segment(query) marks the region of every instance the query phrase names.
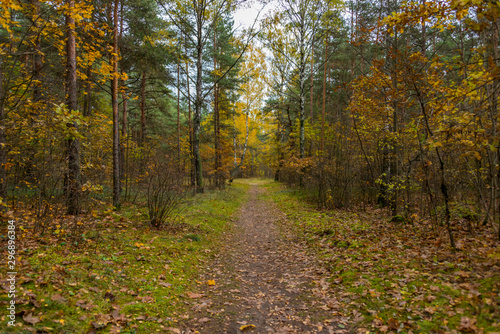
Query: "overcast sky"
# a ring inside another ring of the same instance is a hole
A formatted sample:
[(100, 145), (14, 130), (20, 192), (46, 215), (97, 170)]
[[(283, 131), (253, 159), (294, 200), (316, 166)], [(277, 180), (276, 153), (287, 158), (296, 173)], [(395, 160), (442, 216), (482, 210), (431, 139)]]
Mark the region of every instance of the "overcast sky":
[(234, 13), (235, 27), (239, 30), (246, 28), (250, 28), (254, 22), (258, 14), (259, 21), (268, 14), (275, 6), (275, 5), (272, 1), (268, 4), (267, 4), (259, 15), (259, 11), (264, 5), (257, 1), (250, 1), (244, 8), (240, 8)]

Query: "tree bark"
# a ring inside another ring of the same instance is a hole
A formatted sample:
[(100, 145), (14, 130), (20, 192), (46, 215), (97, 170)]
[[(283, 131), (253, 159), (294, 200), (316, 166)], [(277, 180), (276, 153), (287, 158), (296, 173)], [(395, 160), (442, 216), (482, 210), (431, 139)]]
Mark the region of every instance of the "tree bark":
[(196, 192), (204, 193), (201, 156), (200, 151), (200, 135), (201, 115), (203, 100), (202, 92), (203, 86), (202, 80), (203, 68), (203, 37), (202, 33), (203, 27), (203, 18), (204, 12), (202, 8), (203, 4), (199, 1), (196, 1), (196, 5), (197, 43), (196, 48), (197, 52), (196, 67), (197, 72), (196, 83), (196, 87), (195, 110), (193, 122), (193, 151), (195, 171)]
[[(219, 172), (220, 166), (220, 162), (221, 158), (220, 158), (219, 135), (219, 115), (218, 92), (218, 86), (219, 85), (215, 84), (214, 89), (214, 150), (215, 155), (214, 168), (215, 185), (218, 189), (221, 185)], [(216, 33), (214, 29), (214, 36), (213, 40), (214, 44), (213, 46), (214, 50), (214, 54), (213, 58), (214, 64), (214, 72), (216, 71), (217, 67), (216, 51), (217, 47), (216, 40)]]
[(7, 158), (7, 149), (6, 134), (5, 132), (6, 128), (5, 119), (5, 95), (4, 84), (3, 63), (3, 59), (0, 58), (0, 199), (5, 200), (7, 195), (7, 174), (6, 170)]
[[(69, 111), (74, 111), (78, 110), (77, 99), (77, 77), (76, 73), (77, 69), (76, 54), (75, 23), (72, 12), (75, 5), (74, 0), (68, 0), (68, 14), (66, 14), (67, 61), (66, 70), (66, 84), (67, 104)], [(67, 213), (71, 215), (75, 215), (79, 213), (80, 209), (80, 147), (78, 138), (71, 138), (67, 140), (67, 147), (68, 169), (67, 178), (66, 199)], [(76, 123), (68, 123), (67, 127), (77, 127)]]
[(141, 131), (140, 133), (139, 146), (143, 147), (145, 140), (146, 125), (145, 114), (145, 110), (146, 98), (145, 94), (146, 84), (146, 75), (145, 71), (142, 72), (141, 83), (141, 93), (140, 112), (141, 116), (140, 119)]
[[(40, 101), (42, 99), (41, 86), (41, 74), (43, 66), (41, 46), (41, 35), (38, 30), (40, 27), (39, 22), (40, 8), (40, 4), (38, 0), (32, 0), (32, 4), (35, 12), (33, 16), (33, 22), (35, 38), (34, 53), (33, 81), (35, 82), (33, 92), (33, 100), (35, 103)], [(40, 106), (36, 106), (37, 110)], [(37, 111), (34, 112), (37, 113)]]
[[(193, 153), (194, 152), (193, 143), (192, 117), (191, 100), (190, 90), (190, 86), (189, 69), (188, 60), (186, 60), (186, 81), (187, 89), (188, 111), (188, 123), (189, 139), (190, 155), (189, 159), (190, 163), (190, 184), (193, 188), (196, 184), (195, 177), (195, 165)], [(187, 44), (186, 46), (186, 54), (187, 52)]]
[(180, 137), (180, 63), (178, 63), (177, 66), (177, 159), (179, 165), (180, 163), (181, 148)]
[(92, 78), (92, 65), (91, 65), (87, 68), (86, 73), (87, 78), (86, 80), (85, 95), (84, 99), (83, 112), (83, 116), (87, 117), (91, 116), (92, 104), (91, 100), (92, 98), (92, 86), (91, 82)]
[[(300, 130), (299, 139), (299, 155), (302, 160), (305, 156), (305, 102), (306, 98), (305, 93), (305, 81), (306, 79), (305, 74), (305, 70), (306, 62), (304, 34), (305, 34), (304, 27), (304, 23), (300, 22), (300, 32), (299, 36), (300, 38), (299, 45), (300, 49), (299, 70), (299, 82), (300, 88), (299, 97), (300, 101), (299, 118), (299, 132)], [(303, 17), (300, 18), (303, 22)]]
[(328, 41), (328, 37), (326, 37), (325, 44), (324, 65), (323, 87), (322, 106), (322, 113), (321, 134), (321, 151), (325, 150), (324, 149), (324, 127), (325, 123), (326, 103), (326, 89), (327, 69), (328, 65), (327, 63)]
[[(121, 134), (120, 141), (120, 157), (119, 161), (120, 171), (119, 175), (120, 183), (120, 194), (122, 194), (124, 186), (125, 188), (124, 194), (126, 197), (127, 191), (127, 181), (125, 176), (126, 166), (126, 143), (125, 143), (127, 132), (127, 124), (128, 104), (127, 95), (125, 91), (125, 80), (121, 79), (120, 85), (122, 92), (121, 91), (123, 105), (122, 114)], [(122, 39), (123, 33), (123, 0), (120, 3), (120, 27), (118, 40), (119, 44)], [(123, 69), (120, 68), (121, 77), (123, 78)]]
[(113, 70), (113, 76), (111, 85), (113, 120), (113, 205), (116, 209), (120, 207), (120, 149), (119, 124), (118, 103), (118, 79), (119, 75), (118, 68), (118, 12), (119, 0), (114, 0), (113, 21), (113, 51), (111, 59)]

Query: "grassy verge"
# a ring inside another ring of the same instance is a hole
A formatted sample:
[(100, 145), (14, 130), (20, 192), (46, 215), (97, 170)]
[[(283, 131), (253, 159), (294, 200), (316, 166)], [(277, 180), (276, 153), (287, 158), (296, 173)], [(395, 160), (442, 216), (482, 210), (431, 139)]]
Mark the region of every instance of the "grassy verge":
[(360, 213), (340, 211), (320, 211), (305, 202), (300, 193), (277, 183), (268, 183), (268, 195), (287, 216), (287, 227), (293, 231), (297, 237), (308, 244), (329, 271), (332, 291), (338, 302), (331, 305), (332, 312), (348, 317), (352, 321), (354, 330), (361, 333), (385, 332), (412, 333), (496, 333), (500, 331), (500, 248), (491, 231), (465, 231), (456, 226), (455, 232), (460, 250), (454, 251), (450, 250), (445, 231), (431, 231), (423, 224), (407, 225), (389, 222), (381, 210), (375, 209)]
[[(135, 207), (124, 208), (119, 212), (108, 211), (88, 213), (76, 225), (82, 230), (77, 233), (66, 234), (66, 230), (75, 224), (62, 218), (41, 238), (30, 234), (29, 212), (14, 212), (12, 218), (24, 216), (23, 222), (18, 221), (16, 296), (16, 327), (6, 327), (8, 320), (5, 308), (10, 300), (7, 295), (8, 285), (3, 275), (1, 283), (3, 290), (0, 299), (4, 311), (0, 312), (1, 326), (8, 333), (51, 333), (87, 333), (93, 331), (108, 333), (166, 333), (170, 330), (176, 332), (176, 322), (186, 316), (186, 305), (184, 301), (198, 289), (198, 285), (208, 283), (196, 281), (200, 264), (214, 256), (220, 244), (221, 237), (230, 226), (231, 217), (239, 207), (245, 197), (248, 185), (236, 183), (224, 191), (198, 195), (186, 205), (175, 223), (162, 231), (148, 228), (146, 210)], [(2, 234), (3, 259), (6, 259), (6, 233), (3, 229)]]

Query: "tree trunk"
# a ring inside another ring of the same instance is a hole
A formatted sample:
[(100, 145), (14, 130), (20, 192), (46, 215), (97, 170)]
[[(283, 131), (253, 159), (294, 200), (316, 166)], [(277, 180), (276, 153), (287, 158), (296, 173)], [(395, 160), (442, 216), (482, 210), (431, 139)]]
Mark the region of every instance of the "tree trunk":
[[(186, 81), (187, 89), (188, 111), (188, 123), (189, 139), (190, 155), (189, 159), (190, 161), (190, 184), (193, 188), (196, 182), (195, 179), (195, 165), (193, 153), (194, 152), (193, 143), (192, 115), (191, 102), (190, 88), (189, 67), (187, 59), (186, 61)], [(187, 45), (186, 47), (186, 53), (187, 51)]]
[[(33, 100), (35, 103), (40, 101), (42, 99), (41, 84), (41, 74), (43, 66), (41, 46), (41, 35), (38, 29), (40, 29), (39, 19), (40, 11), (40, 4), (38, 0), (32, 0), (32, 4), (34, 8), (35, 12), (33, 16), (33, 22), (35, 38), (34, 53), (33, 81), (35, 82), (33, 92)], [(35, 114), (38, 114), (37, 109), (38, 111), (39, 106), (36, 106)]]
[(141, 95), (140, 110), (141, 116), (140, 120), (141, 130), (140, 135), (139, 146), (143, 147), (145, 140), (146, 125), (145, 114), (145, 108), (146, 98), (145, 94), (146, 84), (146, 75), (145, 71), (142, 72), (141, 83)]
[(181, 148), (180, 137), (180, 63), (178, 63), (177, 66), (177, 159), (179, 165), (180, 163)]
[(118, 79), (119, 75), (118, 68), (118, 12), (119, 0), (114, 0), (113, 23), (113, 52), (111, 61), (113, 68), (113, 76), (111, 84), (112, 105), (113, 115), (113, 205), (116, 209), (120, 207), (120, 148), (119, 125), (118, 102)]
[[(75, 29), (75, 21), (72, 13), (74, 10), (74, 0), (68, 0), (68, 14), (66, 14), (67, 54), (66, 84), (67, 104), (69, 110), (74, 111), (78, 110), (77, 101), (77, 74)], [(71, 138), (67, 140), (67, 150), (68, 166), (66, 196), (67, 213), (71, 215), (75, 215), (79, 213), (80, 209), (80, 147), (78, 138)], [(77, 127), (77, 123), (68, 123), (67, 127)]]
[(454, 251), (456, 248), (454, 238), (451, 228), (451, 225), (450, 218), (451, 220), (449, 204), (450, 200), (449, 196), (448, 189), (446, 182), (444, 162), (439, 150), (436, 146), (436, 154), (438, 158), (440, 164), (441, 178), (441, 183), (440, 187), (445, 203), (445, 220), (448, 233), (450, 241), (450, 245)]
[(234, 168), (238, 167), (237, 166), (237, 140), (236, 125), (235, 118), (233, 114), (234, 131), (233, 132), (233, 139), (234, 157)]
[[(125, 137), (127, 133), (127, 128), (128, 106), (128, 98), (125, 89), (123, 89), (122, 94), (123, 107), (122, 118), (122, 125), (121, 132), (122, 138), (126, 138)], [(121, 1), (120, 4), (120, 31), (119, 40), (121, 41), (123, 34), (123, 1)], [(122, 80), (122, 88), (126, 88), (125, 87), (126, 83)], [(123, 78), (123, 68), (121, 71)]]
[[(214, 169), (215, 185), (218, 189), (221, 185), (219, 172), (220, 166), (220, 162), (221, 158), (220, 158), (219, 135), (219, 116), (218, 93), (218, 86), (219, 85), (215, 84), (214, 89), (214, 152), (215, 156)], [(213, 49), (214, 47), (214, 72), (216, 71), (217, 67), (216, 51), (217, 47), (216, 42), (216, 34), (214, 30), (214, 38), (213, 40), (214, 44)]]
[(327, 60), (328, 44), (328, 37), (326, 37), (325, 44), (324, 65), (323, 89), (322, 104), (322, 113), (321, 134), (321, 151), (325, 150), (324, 149), (324, 127), (325, 123), (326, 103), (326, 88), (327, 70), (328, 64)]
[(305, 63), (306, 63), (303, 37), (304, 33), (303, 30), (303, 26), (301, 26), (301, 31), (300, 38), (301, 36), (300, 47), (300, 54), (299, 73), (300, 95), (299, 124), (300, 128), (299, 141), (299, 153), (301, 159), (305, 157), (305, 102), (306, 98), (305, 93)]
[(195, 169), (196, 191), (202, 193), (204, 192), (201, 156), (200, 151), (200, 135), (201, 115), (203, 100), (202, 92), (203, 86), (202, 78), (203, 70), (203, 38), (202, 33), (203, 27), (202, 22), (204, 13), (201, 7), (203, 4), (197, 4), (198, 8), (196, 8), (197, 14), (197, 48), (196, 71), (197, 69), (196, 87), (195, 110), (193, 122), (193, 152)]
[[(128, 100), (127, 95), (124, 90), (122, 93), (122, 105), (123, 103), (122, 116), (121, 132), (120, 143), (120, 173), (121, 193), (123, 189), (123, 185), (125, 185), (125, 191), (124, 195), (126, 196), (127, 191), (126, 178), (126, 165), (125, 161), (127, 160), (126, 143), (125, 143), (127, 136), (127, 127), (128, 105)], [(122, 86), (126, 84), (122, 80)]]
[(311, 63), (310, 74), (311, 78), (310, 97), (310, 112), (311, 126), (314, 122), (313, 115), (314, 110), (313, 105), (314, 107), (313, 100), (313, 96), (314, 78), (314, 74), (313, 70), (314, 64), (314, 47), (312, 47), (311, 56)]
[(86, 70), (86, 75), (87, 77), (86, 82), (85, 93), (83, 109), (83, 116), (87, 117), (91, 116), (92, 104), (92, 74), (92, 65), (90, 65)]
[(220, 165), (220, 157), (219, 136), (220, 132), (219, 131), (219, 116), (218, 95), (218, 91), (216, 86), (214, 89), (214, 139), (215, 161), (214, 167), (215, 175), (215, 186), (220, 188), (220, 177), (219, 173)]
[(7, 146), (5, 128), (6, 130), (5, 117), (5, 97), (4, 82), (3, 65), (3, 61), (0, 57), (0, 199), (5, 200), (7, 195), (7, 174), (6, 170), (7, 158)]
[[(493, 39), (492, 37), (493, 45), (493, 58), (495, 61), (494, 65), (498, 68), (500, 68), (500, 61), (498, 52), (499, 50), (499, 45), (498, 41), (499, 37), (499, 29), (500, 19), (496, 19), (496, 23), (493, 27)], [(493, 91), (492, 98), (492, 112), (497, 118), (498, 112), (498, 91), (500, 87), (500, 81), (498, 76), (495, 77), (494, 84), (495, 86)], [(500, 221), (498, 224), (498, 238), (500, 241)], [(500, 168), (497, 172), (497, 179), (500, 183)], [(497, 154), (500, 155), (498, 148), (497, 150)], [(500, 205), (498, 209), (500, 212)], [(500, 156), (497, 158), (500, 159)]]

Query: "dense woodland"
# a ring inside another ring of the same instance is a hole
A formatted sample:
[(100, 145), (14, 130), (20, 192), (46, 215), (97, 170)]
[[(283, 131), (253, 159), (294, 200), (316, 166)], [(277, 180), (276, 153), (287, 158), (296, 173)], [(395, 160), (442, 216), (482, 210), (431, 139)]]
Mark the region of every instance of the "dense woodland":
[[(499, 333), (500, 291), (500, 69), (499, 46), (500, 2), (493, 0), (254, 0), (0, 0), (0, 238), (2, 251), (15, 282), (0, 276), (0, 329), (14, 333), (264, 333)], [(240, 23), (244, 8), (258, 9), (254, 24)]]
[(499, 234), (500, 212), (500, 171), (498, 2), (469, 0), (399, 2), (394, 0), (368, 1), (344, 1), (282, 0), (271, 2), (252, 27), (244, 29), (233, 21), (234, 12), (242, 6), (262, 6), (266, 4), (231, 1), (155, 1), (143, 0), (85, 1), (3, 0), (1, 9), (0, 112), (0, 197), (5, 208), (28, 201), (37, 214), (37, 229), (42, 230), (53, 214), (79, 215), (98, 203), (111, 203), (115, 207), (146, 198), (152, 224), (160, 227), (176, 202), (187, 192), (224, 187), (238, 176), (265, 176), (303, 188), (320, 208), (386, 207), (393, 218), (408, 221), (428, 220), (434, 226), (446, 225), (453, 246), (452, 222), (460, 221), (476, 226), (487, 225)]

